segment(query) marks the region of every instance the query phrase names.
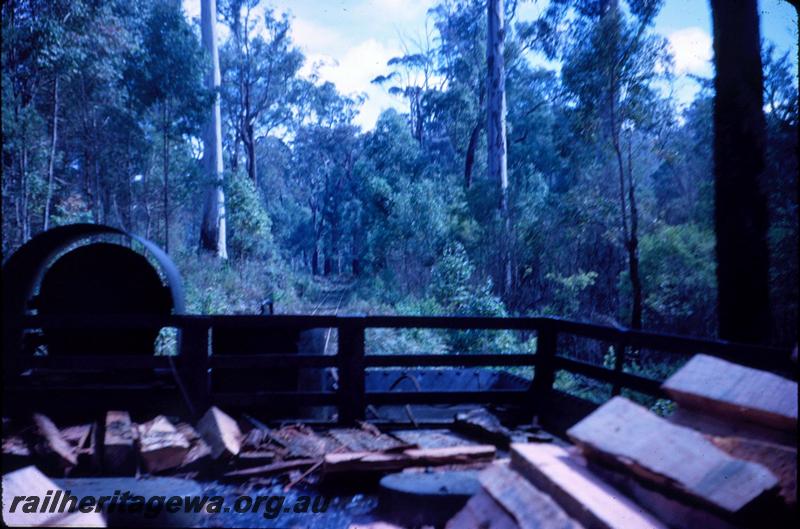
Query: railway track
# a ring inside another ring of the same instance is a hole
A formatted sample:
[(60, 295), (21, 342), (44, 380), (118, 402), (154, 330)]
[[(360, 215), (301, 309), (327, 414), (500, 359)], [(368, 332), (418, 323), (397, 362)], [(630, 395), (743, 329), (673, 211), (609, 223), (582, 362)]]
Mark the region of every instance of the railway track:
[[(349, 286), (344, 285), (339, 288), (335, 288), (328, 290), (322, 290), (322, 296), (320, 300), (314, 304), (310, 311), (310, 315), (337, 315), (339, 312), (346, 297), (349, 293)], [(329, 354), (328, 348), (331, 343), (331, 339), (334, 329), (328, 327), (325, 331), (325, 335), (323, 343), (323, 354)]]

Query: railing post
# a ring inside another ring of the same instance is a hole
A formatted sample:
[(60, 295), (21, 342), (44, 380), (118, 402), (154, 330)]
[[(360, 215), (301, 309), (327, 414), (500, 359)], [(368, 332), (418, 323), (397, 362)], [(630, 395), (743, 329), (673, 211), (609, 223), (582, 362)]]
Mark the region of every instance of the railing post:
[(618, 396), (621, 392), (621, 384), (619, 374), (622, 374), (627, 348), (627, 344), (621, 340), (615, 344), (615, 354), (613, 370), (615, 375), (612, 387), (612, 396)]
[(210, 401), (209, 380), (209, 325), (184, 325), (181, 330), (180, 358), (181, 376), (183, 388), (178, 388), (184, 393), (184, 397), (189, 400), (188, 405), (196, 420), (205, 413)]
[(555, 378), (555, 360), (557, 345), (557, 333), (552, 324), (548, 322), (540, 327), (537, 333), (537, 339), (536, 362), (533, 380), (531, 386), (531, 395), (534, 415), (541, 416), (550, 398)]
[(353, 318), (348, 318), (338, 327), (338, 351), (337, 355), (339, 384), (338, 391), (338, 419), (341, 424), (350, 425), (364, 419), (366, 406), (365, 395), (365, 364), (364, 360), (365, 348), (365, 330), (364, 325)]

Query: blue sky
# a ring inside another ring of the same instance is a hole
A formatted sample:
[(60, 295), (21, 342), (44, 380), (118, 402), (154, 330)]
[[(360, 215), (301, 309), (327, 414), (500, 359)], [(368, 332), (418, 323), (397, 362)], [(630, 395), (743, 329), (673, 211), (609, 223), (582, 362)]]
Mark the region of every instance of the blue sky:
[[(438, 0), (262, 0), (262, 5), (271, 5), (279, 12), (290, 12), (293, 17), (292, 37), (308, 58), (306, 73), (314, 63), (320, 65), (319, 72), (322, 79), (332, 81), (342, 93), (365, 93), (368, 97), (356, 121), (366, 129), (372, 128), (380, 112), (388, 107), (405, 108), (403, 100), (388, 94), (380, 87), (370, 84), (371, 79), (387, 71), (386, 61), (402, 53), (404, 47), (414, 47), (414, 42), (425, 38), (426, 12)], [(712, 74), (711, 26), (710, 9), (707, 0), (665, 0), (665, 4), (656, 21), (655, 31), (669, 39), (675, 58), (677, 74), (675, 92), (682, 101), (690, 100), (696, 90), (695, 83), (685, 76), (691, 73), (709, 78)], [(781, 53), (789, 51), (797, 74), (797, 18), (795, 9), (784, 0), (759, 0), (762, 37), (774, 42)], [(547, 4), (547, 0), (530, 0), (520, 2), (518, 18), (522, 20), (535, 18)], [(184, 6), (188, 16), (199, 16), (199, 0), (184, 0)]]

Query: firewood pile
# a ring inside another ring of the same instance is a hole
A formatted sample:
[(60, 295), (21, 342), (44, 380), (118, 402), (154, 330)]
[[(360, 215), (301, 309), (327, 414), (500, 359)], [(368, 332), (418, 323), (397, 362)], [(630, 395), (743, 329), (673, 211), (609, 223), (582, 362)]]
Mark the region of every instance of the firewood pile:
[(465, 443), (461, 446), (424, 448), (379, 430), (371, 424), (363, 423), (360, 428), (333, 428), (320, 433), (301, 423), (272, 429), (248, 415), (238, 421), (218, 408), (213, 406), (195, 425), (159, 415), (143, 423), (134, 423), (126, 411), (107, 411), (104, 424), (87, 424), (59, 428), (44, 414), (34, 414), (30, 423), (2, 440), (4, 473), (27, 465), (34, 465), (51, 477), (166, 475), (225, 481), (268, 480), (281, 476), (294, 485), (300, 478), (314, 482), (323, 476), (394, 471), (414, 466), (432, 466), (489, 462), (495, 458), (495, 446)]
[(616, 529), (693, 528), (722, 529), (753, 527), (797, 527), (797, 382), (705, 355), (697, 355), (663, 384), (662, 389), (674, 400), (678, 409), (666, 419), (624, 397), (614, 397), (566, 432), (574, 446), (536, 443), (512, 443), (510, 463), (495, 463), (480, 474), (482, 488), (448, 524), (447, 529), (539, 528), (543, 529), (592, 528)]
[[(32, 464), (51, 477), (163, 475), (267, 485), (282, 484), (286, 491), (304, 482), (312, 484), (329, 479), (377, 476), (390, 473), (471, 468), (479, 470), (480, 488), (446, 524), (448, 529), (563, 529), (598, 528), (611, 529), (793, 527), (797, 521), (797, 383), (775, 375), (699, 354), (665, 382), (661, 388), (676, 404), (675, 412), (665, 418), (623, 396), (614, 397), (566, 431), (569, 443), (555, 442), (542, 432), (528, 433), (509, 430), (484, 409), (458, 415), (448, 431), (415, 430), (384, 432), (365, 422), (357, 428), (336, 428), (318, 431), (301, 424), (272, 428), (245, 414), (237, 420), (214, 406), (194, 425), (161, 415), (136, 424), (126, 411), (108, 411), (102, 424), (58, 426), (45, 415), (35, 414), (28, 425), (4, 424), (3, 455), (4, 487), (8, 471)], [(465, 432), (487, 444), (466, 441), (452, 431)]]

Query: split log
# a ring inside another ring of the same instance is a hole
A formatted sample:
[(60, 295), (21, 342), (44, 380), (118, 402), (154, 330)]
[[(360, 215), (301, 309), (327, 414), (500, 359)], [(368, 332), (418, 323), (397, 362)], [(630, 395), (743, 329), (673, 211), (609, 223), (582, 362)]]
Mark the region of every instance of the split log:
[(218, 459), (222, 457), (227, 459), (237, 455), (241, 448), (241, 444), (242, 434), (236, 421), (228, 415), (215, 406), (212, 406), (206, 413), (200, 421), (197, 426), (198, 431), (211, 448), (211, 453), (213, 458)]
[(553, 499), (540, 491), (516, 472), (501, 464), (493, 464), (484, 470), (479, 476), (483, 491), (469, 501), (463, 510), (448, 522), (446, 528), (451, 529), (517, 528), (522, 529), (581, 529), (581, 525), (567, 515)]
[(741, 420), (793, 432), (797, 431), (798, 411), (798, 387), (797, 383), (768, 372), (755, 369), (736, 364), (714, 357), (700, 354), (695, 356), (684, 366), (663, 383), (662, 388), (680, 405), (713, 413), (735, 420)]
[(165, 416), (158, 416), (150, 422), (139, 425), (139, 454), (148, 472), (153, 473), (172, 468), (179, 467), (183, 462), (190, 449), (189, 442)]
[(775, 492), (778, 480), (763, 466), (733, 458), (715, 446), (700, 433), (676, 425), (621, 397), (615, 397), (570, 429), (567, 434), (583, 451), (588, 457), (627, 471), (653, 484), (726, 513), (737, 513), (752, 503)]
[(492, 498), (483, 488), (469, 500), (463, 509), (446, 523), (445, 529), (519, 529), (519, 526), (503, 506)]
[(796, 509), (797, 499), (797, 448), (740, 438), (730, 437), (708, 437), (716, 446), (732, 456), (736, 458), (760, 464), (768, 469), (778, 478), (780, 485), (780, 495), (789, 508)]
[(484, 408), (478, 408), (457, 415), (453, 425), (454, 429), (485, 442), (489, 442), (504, 447), (508, 447), (511, 441), (513, 434), (509, 429), (503, 426), (497, 417)]
[(593, 474), (579, 461), (562, 447), (546, 444), (511, 444), (511, 467), (526, 478), (537, 488), (550, 496), (571, 516), (585, 526), (600, 529), (665, 529), (665, 525)]
[(33, 418), (35, 426), (34, 433), (35, 437), (33, 441), (34, 448), (34, 452), (41, 456), (44, 462), (50, 470), (56, 473), (60, 473), (69, 470), (77, 465), (77, 455), (70, 444), (63, 437), (60, 431), (49, 418), (41, 414), (34, 414)]
[(106, 415), (103, 448), (103, 467), (106, 475), (117, 476), (130, 476), (136, 474), (136, 456), (134, 448), (134, 441), (137, 436), (137, 430), (132, 423), (127, 411), (108, 411)]
[(581, 529), (580, 525), (562, 510), (553, 499), (540, 491), (517, 473), (510, 469), (506, 465), (494, 464), (480, 474), (479, 478), (484, 489), (513, 516), (521, 529)]
[(180, 470), (202, 470), (211, 462), (211, 448), (193, 427), (187, 423), (180, 423), (176, 426), (176, 430), (188, 441), (190, 448), (180, 465)]
[(794, 432), (788, 432), (752, 423), (732, 420), (728, 418), (709, 414), (704, 412), (683, 407), (679, 407), (667, 418), (670, 422), (696, 430), (703, 433), (715, 436), (744, 438), (789, 446), (795, 446), (797, 442)]
[(680, 501), (667, 495), (666, 491), (660, 491), (653, 487), (636, 479), (627, 473), (588, 461), (587, 469), (604, 481), (622, 492), (667, 524), (671, 529), (742, 529), (741, 525), (735, 524), (719, 515), (692, 503)]
[[(106, 527), (105, 521), (101, 513), (41, 512), (45, 501), (49, 502), (63, 495), (64, 491), (33, 466), (29, 466), (4, 475), (2, 481), (2, 520), (5, 526), (85, 527)], [(30, 501), (35, 502), (34, 512), (24, 512), (25, 505)], [(14, 498), (22, 496), (28, 498), (15, 505)], [(10, 511), (14, 506), (14, 512)]]
[(449, 448), (429, 449), (408, 449), (398, 453), (361, 452), (345, 453), (332, 453), (324, 455), (323, 474), (328, 474), (362, 472), (382, 472), (400, 470), (404, 468), (418, 466), (434, 466), (464, 463), (488, 462), (494, 459), (495, 449), (494, 445), (475, 445)]

